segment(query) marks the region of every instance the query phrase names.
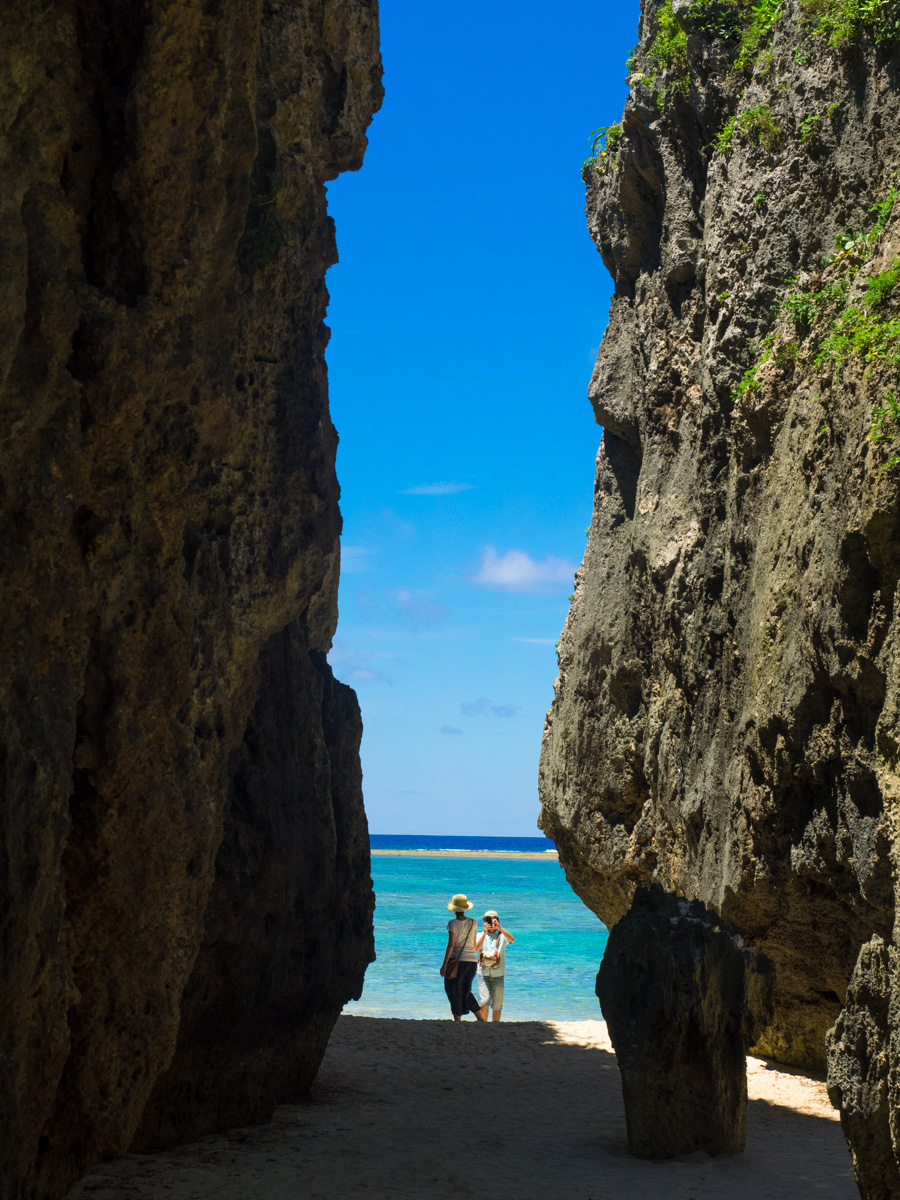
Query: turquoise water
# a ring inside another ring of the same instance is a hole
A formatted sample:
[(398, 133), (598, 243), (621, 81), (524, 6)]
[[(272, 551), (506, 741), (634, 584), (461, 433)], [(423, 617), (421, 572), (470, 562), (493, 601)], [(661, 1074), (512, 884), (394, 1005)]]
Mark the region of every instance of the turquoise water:
[(600, 1011), (594, 991), (596, 973), (606, 944), (607, 930), (569, 887), (555, 854), (542, 859), (393, 856), (379, 854), (372, 857), (372, 874), (376, 893), (375, 936), (377, 960), (368, 967), (362, 999), (347, 1005), (345, 1011), (361, 1015), (418, 1018), (450, 1017), (439, 971), (447, 941), (446, 922), (452, 918), (445, 905), (454, 893), (464, 892), (475, 905), (470, 914), (478, 920), (489, 907), (498, 910), (503, 925), (517, 938), (508, 949), (503, 1018), (511, 1020), (568, 1020), (599, 1019)]
[(396, 835), (370, 834), (370, 845), (372, 849), (391, 850), (440, 850), (453, 849), (475, 851), (484, 850), (510, 852), (541, 852), (555, 850), (553, 841), (543, 836), (513, 837), (503, 837), (480, 835), (412, 835), (408, 834)]

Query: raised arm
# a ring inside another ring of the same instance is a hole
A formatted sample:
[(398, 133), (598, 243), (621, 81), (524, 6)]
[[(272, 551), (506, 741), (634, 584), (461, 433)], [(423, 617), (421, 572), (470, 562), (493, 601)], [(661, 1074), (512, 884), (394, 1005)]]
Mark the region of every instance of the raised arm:
[(512, 944), (515, 940), (514, 936), (498, 923), (498, 927), (501, 934), (503, 934), (506, 939), (508, 944)]

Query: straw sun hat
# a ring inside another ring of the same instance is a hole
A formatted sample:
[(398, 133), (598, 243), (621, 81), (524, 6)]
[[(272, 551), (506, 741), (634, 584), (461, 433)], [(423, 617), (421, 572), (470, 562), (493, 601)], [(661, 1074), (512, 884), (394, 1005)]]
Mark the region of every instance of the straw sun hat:
[(474, 907), (473, 903), (468, 900), (466, 894), (455, 894), (447, 905), (447, 909), (453, 911), (468, 911)]

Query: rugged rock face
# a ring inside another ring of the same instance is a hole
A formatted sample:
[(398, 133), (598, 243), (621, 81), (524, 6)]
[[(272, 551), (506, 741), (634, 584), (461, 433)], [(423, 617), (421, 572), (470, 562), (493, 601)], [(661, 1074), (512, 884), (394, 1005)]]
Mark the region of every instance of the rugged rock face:
[(845, 1008), (827, 1038), (829, 1095), (834, 1106), (840, 1110), (842, 1126), (851, 1150), (856, 1179), (863, 1200), (891, 1200), (900, 1194), (900, 1156), (894, 1148), (898, 1144), (900, 1103), (896, 1068), (892, 1069), (892, 1060), (897, 1058), (899, 1023), (896, 999), (891, 1013), (892, 987), (900, 978), (896, 950), (877, 936), (863, 947), (848, 990)]
[[(884, 469), (891, 445), (869, 440), (875, 410), (881, 436), (896, 436), (898, 296), (887, 277), (900, 252), (900, 204), (890, 210), (898, 158), (898, 55), (884, 25), (855, 24), (847, 37), (814, 28), (837, 4), (770, 6), (770, 19), (741, 67), (738, 42), (709, 5), (691, 8), (680, 46), (672, 9), (647, 2), (621, 132), (586, 171), (588, 223), (617, 288), (589, 392), (604, 436), (598, 453), (593, 522), (561, 644), (555, 702), (547, 720), (541, 764), (542, 829), (555, 840), (574, 890), (610, 925), (627, 910), (635, 886), (657, 880), (669, 891), (703, 900), (777, 963), (775, 1016), (756, 1048), (783, 1061), (824, 1067), (824, 1033), (840, 1011), (859, 948), (873, 933), (890, 936), (894, 912), (889, 829), (896, 819), (900, 697), (895, 597), (900, 568), (897, 468)], [(836, 237), (851, 228), (834, 261)]]
[(629, 1150), (640, 1158), (668, 1158), (702, 1149), (711, 1155), (735, 1153), (744, 1150), (747, 1099), (746, 1048), (771, 1017), (772, 962), (746, 947), (699, 902), (667, 895), (657, 883), (649, 889), (637, 888), (631, 910), (612, 928), (597, 978), (597, 991), (621, 1072)]
[[(340, 523), (324, 359), (325, 270), (336, 258), (323, 183), (361, 162), (367, 124), (381, 99), (376, 0), (301, 0), (237, 6), (194, 0), (38, 4), (16, 0), (5, 9), (0, 51), (3, 189), (0, 199), (0, 389), (4, 693), (0, 705), (3, 842), (0, 1097), (5, 1133), (0, 1150), (0, 1196), (58, 1196), (87, 1163), (139, 1144), (191, 1137), (224, 1121), (256, 1120), (311, 1081), (333, 1021), (372, 958), (372, 899), (358, 757), (360, 720), (353, 692), (334, 681), (324, 659), (335, 627)], [(318, 931), (325, 911), (333, 915), (327, 944)]]

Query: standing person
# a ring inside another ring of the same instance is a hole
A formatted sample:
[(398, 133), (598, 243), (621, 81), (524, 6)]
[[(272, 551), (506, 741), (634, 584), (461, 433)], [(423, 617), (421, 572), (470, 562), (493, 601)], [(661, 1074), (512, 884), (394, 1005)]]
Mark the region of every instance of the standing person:
[(477, 996), (482, 1020), (487, 1021), (489, 1007), (493, 1009), (492, 1020), (496, 1022), (500, 1021), (503, 1002), (506, 965), (506, 946), (515, 942), (513, 935), (503, 928), (496, 910), (488, 910), (483, 917), (483, 930), (476, 940), (476, 946), (479, 951), (477, 973)]
[(448, 941), (440, 971), (455, 1022), (459, 1022), (465, 1012), (473, 1012), (479, 1021), (485, 1021), (486, 1017), (481, 1013), (480, 1006), (471, 992), (471, 985), (476, 971), (478, 957), (476, 947), (477, 922), (464, 914), (474, 906), (464, 894), (455, 894), (447, 904), (448, 910), (454, 911), (455, 917), (447, 923)]

